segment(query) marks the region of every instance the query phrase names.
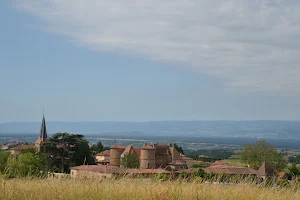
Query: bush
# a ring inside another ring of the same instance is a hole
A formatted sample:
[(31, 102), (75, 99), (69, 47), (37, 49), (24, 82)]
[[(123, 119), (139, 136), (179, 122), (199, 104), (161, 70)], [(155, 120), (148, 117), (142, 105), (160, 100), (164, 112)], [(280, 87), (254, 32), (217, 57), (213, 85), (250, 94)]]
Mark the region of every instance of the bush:
[(38, 154), (29, 153), (26, 153), (18, 155), (18, 157), (12, 157), (8, 159), (5, 169), (5, 171), (9, 176), (10, 177), (38, 177), (45, 176), (46, 174), (45, 159)]
[(203, 178), (207, 175), (206, 174), (202, 168), (200, 168), (195, 172), (193, 174), (194, 177), (199, 177)]

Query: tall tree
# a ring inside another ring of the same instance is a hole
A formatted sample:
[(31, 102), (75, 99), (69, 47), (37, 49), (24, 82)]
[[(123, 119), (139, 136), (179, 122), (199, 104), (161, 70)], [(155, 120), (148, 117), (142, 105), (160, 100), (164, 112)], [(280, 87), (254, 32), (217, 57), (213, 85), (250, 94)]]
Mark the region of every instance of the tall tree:
[(276, 149), (270, 144), (265, 141), (261, 140), (263, 141), (257, 141), (256, 143), (252, 144), (248, 144), (244, 145), (244, 148), (241, 153), (240, 156), (241, 161), (247, 164), (251, 167), (255, 169), (258, 169), (264, 161), (268, 161), (274, 168), (274, 169), (278, 171), (283, 169), (286, 165), (286, 162), (282, 155), (276, 151)]
[(48, 139), (44, 144), (43, 142), (43, 147), (48, 154), (49, 154), (51, 159), (52, 159), (52, 167), (54, 166), (53, 165), (59, 167), (62, 172), (67, 170), (64, 169), (74, 165), (78, 165), (90, 162), (91, 154), (88, 146), (88, 142), (85, 140), (83, 135), (77, 134), (71, 134), (64, 132), (66, 133), (57, 133), (48, 138)]
[(101, 141), (100, 141), (96, 144), (97, 145), (93, 144), (90, 149), (92, 154), (95, 155), (98, 153), (102, 152), (104, 149), (104, 147)]

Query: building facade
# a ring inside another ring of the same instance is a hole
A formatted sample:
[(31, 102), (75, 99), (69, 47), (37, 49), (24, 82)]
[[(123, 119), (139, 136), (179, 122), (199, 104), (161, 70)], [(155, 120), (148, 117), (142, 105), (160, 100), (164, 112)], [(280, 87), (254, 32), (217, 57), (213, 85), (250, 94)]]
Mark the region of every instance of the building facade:
[(181, 156), (177, 151), (172, 145), (171, 143), (167, 145), (160, 145), (156, 143), (152, 145), (149, 145), (145, 143), (141, 148), (136, 148), (131, 145), (127, 146), (126, 148), (120, 145), (115, 145), (110, 148), (110, 166), (120, 167), (121, 159), (127, 154), (133, 154), (137, 156), (139, 160), (139, 169), (147, 169), (164, 168), (168, 167), (175, 170), (180, 169), (186, 169), (187, 165)]

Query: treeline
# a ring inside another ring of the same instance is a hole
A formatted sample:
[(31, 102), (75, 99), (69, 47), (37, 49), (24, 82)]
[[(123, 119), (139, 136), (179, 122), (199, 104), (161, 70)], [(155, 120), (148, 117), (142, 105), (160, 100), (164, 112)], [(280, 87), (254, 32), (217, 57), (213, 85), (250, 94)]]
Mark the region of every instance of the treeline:
[(190, 157), (194, 159), (194, 160), (198, 160), (206, 162), (214, 162), (218, 160), (221, 160), (229, 158), (230, 156), (234, 154), (235, 153), (231, 150), (213, 149), (215, 150), (199, 150), (195, 151), (185, 150), (185, 154)]
[(288, 158), (288, 162), (293, 163), (300, 164), (300, 155), (296, 155), (298, 156), (291, 156)]
[(40, 151), (36, 151), (34, 148), (21, 150), (20, 154), (16, 155), (10, 155), (10, 151), (0, 151), (0, 173), (4, 174), (10, 177), (42, 176), (46, 176), (48, 172), (55, 172), (68, 173), (70, 167), (85, 164), (95, 164), (94, 155), (104, 150), (104, 147), (100, 141), (95, 145), (89, 146), (88, 142), (83, 135), (77, 134), (61, 133), (57, 133), (49, 137), (47, 141), (42, 144)]

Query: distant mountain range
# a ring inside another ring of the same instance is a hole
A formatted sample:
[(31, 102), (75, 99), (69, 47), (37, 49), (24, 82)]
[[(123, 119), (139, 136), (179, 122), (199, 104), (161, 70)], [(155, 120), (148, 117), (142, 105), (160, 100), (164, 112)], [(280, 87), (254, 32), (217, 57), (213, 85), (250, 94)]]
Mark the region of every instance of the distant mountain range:
[[(150, 122), (47, 122), (48, 134), (59, 132), (79, 133), (91, 135), (123, 135), (130, 136), (140, 135), (148, 136), (146, 135), (157, 136), (167, 136), (204, 137), (234, 137), (257, 138), (295, 139), (300, 140), (300, 121), (154, 121)], [(38, 133), (41, 122), (13, 122), (11, 123), (4, 123), (0, 124), (0, 134), (5, 134), (16, 133), (21, 134)]]

